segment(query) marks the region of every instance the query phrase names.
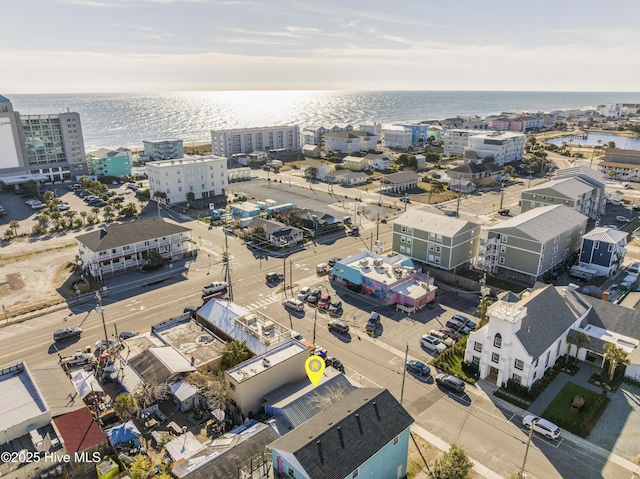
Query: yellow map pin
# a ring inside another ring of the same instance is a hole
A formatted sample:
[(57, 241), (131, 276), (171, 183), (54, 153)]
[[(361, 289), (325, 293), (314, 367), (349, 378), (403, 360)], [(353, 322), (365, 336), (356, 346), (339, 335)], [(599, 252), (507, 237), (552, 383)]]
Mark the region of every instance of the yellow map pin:
[(310, 380), (314, 387), (317, 386), (322, 378), (325, 368), (325, 363), (322, 357), (315, 355), (308, 357), (305, 363), (305, 369)]

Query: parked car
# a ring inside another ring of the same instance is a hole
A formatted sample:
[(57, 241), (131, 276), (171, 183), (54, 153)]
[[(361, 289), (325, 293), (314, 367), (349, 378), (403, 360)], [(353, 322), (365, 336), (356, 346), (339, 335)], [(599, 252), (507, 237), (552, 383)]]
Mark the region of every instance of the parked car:
[(0, 217), (6, 216), (7, 214), (6, 209), (5, 211), (4, 207), (0, 206)]
[(315, 289), (311, 291), (311, 292), (306, 299), (307, 303), (314, 304), (316, 304), (321, 295), (321, 288), (315, 288)]
[(452, 328), (446, 327), (444, 328), (440, 328), (439, 332), (456, 341), (463, 338), (464, 336), (463, 334), (459, 332)]
[(411, 200), (407, 197), (402, 197), (398, 199), (400, 200), (399, 201), (409, 204), (411, 203)]
[(436, 354), (440, 354), (446, 350), (446, 345), (436, 338), (432, 336), (426, 334), (421, 336), (419, 341), (421, 346), (425, 349)]
[(138, 333), (136, 332), (124, 331), (120, 333), (119, 334), (119, 339), (124, 341), (125, 340), (130, 339), (138, 335)]
[(330, 356), (325, 359), (325, 366), (330, 366), (339, 371), (343, 373), (345, 372), (345, 370), (344, 366), (337, 358), (333, 356)]
[(325, 293), (323, 294), (322, 294), (317, 303), (317, 307), (321, 309), (327, 309), (331, 300), (331, 297), (329, 293)]
[(271, 272), (266, 274), (266, 282), (268, 283), (272, 283), (279, 282), (283, 280), (284, 280), (284, 274), (275, 272)]
[(329, 305), (327, 309), (329, 313), (337, 313), (342, 310), (342, 302), (338, 300), (334, 301), (332, 301)]
[(502, 216), (508, 216), (510, 212), (511, 211), (507, 208), (503, 208), (498, 210), (498, 214)]
[(204, 294), (209, 295), (227, 290), (228, 286), (227, 282), (223, 281), (215, 281), (202, 288), (203, 295)]
[(65, 328), (58, 330), (53, 333), (53, 337), (54, 341), (62, 341), (73, 338), (78, 338), (81, 336), (82, 330), (80, 327), (75, 327), (71, 328)]
[(330, 320), (328, 323), (328, 328), (330, 332), (335, 332), (339, 334), (344, 334), (348, 333), (349, 329), (349, 327), (347, 323), (343, 321), (337, 320)]
[(191, 318), (194, 319), (195, 319), (197, 310), (200, 309), (196, 306), (185, 306), (183, 310), (183, 314), (190, 314)]
[(422, 362), (417, 360), (408, 360), (405, 367), (408, 372), (419, 379), (424, 381), (431, 377), (431, 371), (429, 366)]
[(366, 332), (373, 335), (376, 331), (380, 322), (380, 316), (378, 312), (372, 311), (368, 319), (366, 326)]
[(454, 376), (445, 373), (441, 373), (436, 376), (436, 383), (440, 386), (446, 389), (456, 392), (460, 392), (464, 391), (465, 385), (464, 381)]
[(553, 423), (545, 419), (532, 415), (528, 415), (523, 418), (522, 424), (528, 429), (531, 429), (533, 423), (533, 431), (541, 434), (552, 440), (557, 439), (560, 433), (559, 427)]
[(476, 323), (469, 318), (465, 316), (459, 314), (455, 314), (452, 316), (452, 320), (456, 320), (462, 322), (471, 329), (475, 329), (477, 327), (477, 323)]
[(305, 301), (309, 295), (311, 290), (310, 289), (309, 287), (304, 287), (299, 291), (298, 295), (298, 299), (302, 301)]
[(330, 268), (332, 268), (338, 262), (343, 258), (333, 257), (335, 258), (330, 259), (327, 263)]
[(304, 311), (304, 302), (300, 300), (291, 298), (290, 299), (286, 299), (282, 305), (286, 308), (292, 309), (293, 311), (300, 312)]
[(631, 220), (625, 216), (619, 215), (617, 216), (616, 217), (616, 221), (620, 222), (625, 223), (625, 224), (630, 222)]
[(114, 340), (111, 339), (107, 340), (103, 339), (97, 341), (94, 346), (96, 351), (100, 351), (106, 349), (110, 349), (115, 348), (118, 344), (118, 342)]
[(455, 339), (452, 338), (448, 336), (444, 333), (440, 331), (432, 330), (431, 329), (428, 333), (429, 335), (438, 339), (446, 346), (449, 347), (453, 346), (455, 343)]

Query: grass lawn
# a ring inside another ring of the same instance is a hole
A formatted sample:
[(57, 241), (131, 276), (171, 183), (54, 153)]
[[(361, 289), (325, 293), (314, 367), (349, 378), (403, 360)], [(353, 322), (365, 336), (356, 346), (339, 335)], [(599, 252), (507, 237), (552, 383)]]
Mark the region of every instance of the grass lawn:
[[(605, 395), (596, 393), (569, 381), (545, 410), (542, 415), (562, 428), (583, 438), (587, 437), (590, 432), (606, 408), (610, 400)], [(581, 395), (585, 400), (584, 405), (579, 412), (575, 413), (571, 411), (571, 404), (575, 395)]]

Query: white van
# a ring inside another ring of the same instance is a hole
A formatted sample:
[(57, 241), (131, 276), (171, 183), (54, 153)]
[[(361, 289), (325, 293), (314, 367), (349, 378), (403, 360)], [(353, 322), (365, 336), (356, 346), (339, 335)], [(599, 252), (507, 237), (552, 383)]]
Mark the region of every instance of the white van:
[(300, 312), (304, 310), (304, 302), (300, 300), (296, 299), (286, 299), (284, 302), (284, 307), (287, 308), (291, 309), (297, 312)]

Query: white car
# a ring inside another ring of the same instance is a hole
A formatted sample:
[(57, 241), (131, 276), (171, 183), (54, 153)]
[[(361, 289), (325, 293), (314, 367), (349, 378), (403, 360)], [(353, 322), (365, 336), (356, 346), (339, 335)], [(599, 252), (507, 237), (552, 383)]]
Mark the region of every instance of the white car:
[(425, 334), (421, 336), (420, 341), (420, 345), (424, 348), (436, 354), (439, 354), (446, 350), (446, 345), (436, 338), (430, 335)]
[(560, 433), (559, 427), (553, 423), (545, 419), (532, 415), (528, 415), (523, 418), (522, 424), (528, 429), (530, 429), (533, 422), (533, 431), (537, 432), (543, 435), (552, 440), (557, 439)]
[(302, 301), (306, 301), (306, 300), (309, 295), (311, 290), (310, 287), (304, 287), (299, 291), (298, 295), (298, 299)]
[(616, 217), (616, 221), (618, 221), (624, 223), (629, 223), (631, 220), (625, 216), (619, 215), (617, 216)]

